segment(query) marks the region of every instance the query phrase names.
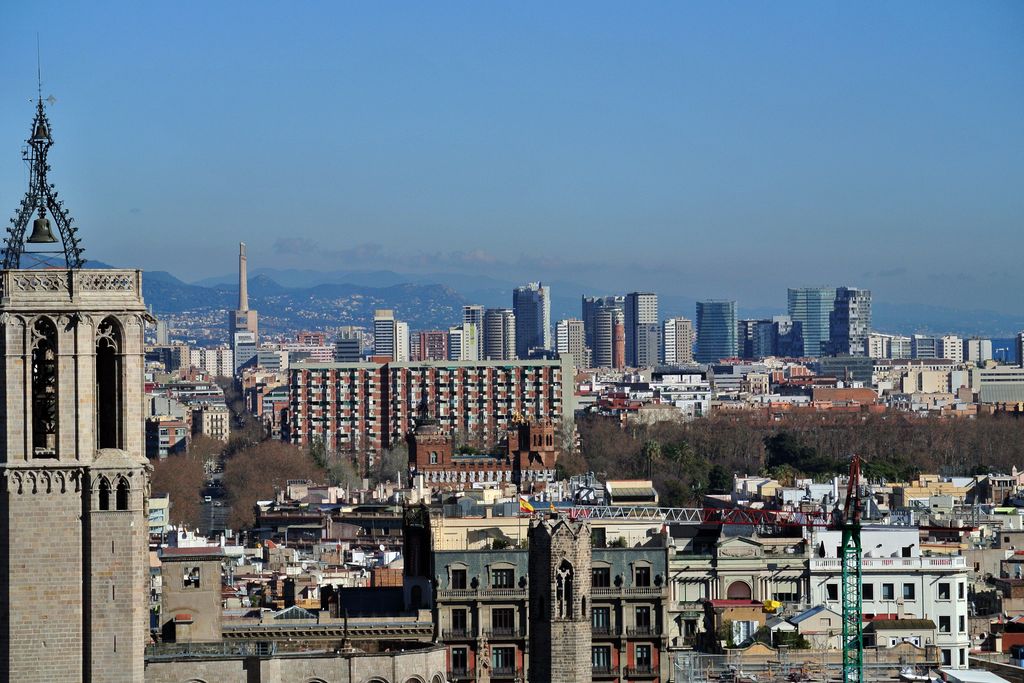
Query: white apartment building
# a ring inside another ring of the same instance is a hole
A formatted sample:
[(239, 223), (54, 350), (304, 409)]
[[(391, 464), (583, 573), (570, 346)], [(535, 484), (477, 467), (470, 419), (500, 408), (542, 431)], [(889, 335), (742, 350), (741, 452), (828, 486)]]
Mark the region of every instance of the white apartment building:
[(964, 341), (961, 337), (953, 335), (946, 335), (940, 338), (940, 358), (953, 360), (958, 362), (964, 360)]
[[(862, 611), (865, 621), (866, 641), (880, 647), (889, 647), (904, 639), (920, 647), (935, 646), (944, 667), (967, 668), (970, 640), (968, 632), (967, 573), (966, 559), (962, 556), (924, 556), (920, 554), (918, 528), (869, 528), (862, 529), (862, 546), (864, 553), (862, 564)], [(813, 533), (809, 564), (811, 605), (821, 604), (842, 614), (842, 531), (823, 531)], [(910, 623), (896, 631), (873, 631), (870, 621), (912, 620), (928, 620)]]
[(189, 365), (198, 368), (211, 375), (231, 377), (234, 373), (233, 354), (231, 349), (225, 346), (217, 348), (194, 348), (189, 350)]

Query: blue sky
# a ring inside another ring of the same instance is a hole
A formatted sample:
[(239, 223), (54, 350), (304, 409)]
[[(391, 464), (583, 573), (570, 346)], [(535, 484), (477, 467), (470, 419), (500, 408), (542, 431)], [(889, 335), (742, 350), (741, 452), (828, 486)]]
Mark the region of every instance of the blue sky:
[(42, 42), (44, 93), (56, 95), (52, 178), (80, 225), (88, 256), (112, 263), (168, 270), (188, 280), (231, 271), (238, 239), (247, 240), (252, 264), (323, 269), (387, 268), (404, 272), (459, 271), (513, 279), (572, 280), (602, 291), (645, 289), (700, 298), (737, 298), (743, 306), (784, 306), (786, 286), (831, 283), (873, 288), (878, 299), (1022, 312), (1019, 260), (1024, 243), (1024, 2), (887, 3), (760, 2), (654, 3), (0, 3), (0, 212), (13, 212), (26, 183), (20, 153), (33, 110), (36, 31)]

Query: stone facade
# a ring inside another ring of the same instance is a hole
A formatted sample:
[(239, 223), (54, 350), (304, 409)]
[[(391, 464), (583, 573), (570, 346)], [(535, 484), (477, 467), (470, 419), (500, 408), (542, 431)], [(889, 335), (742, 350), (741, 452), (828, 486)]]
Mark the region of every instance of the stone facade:
[(163, 642), (206, 642), (219, 641), (222, 635), (221, 624), (221, 585), (222, 563), (225, 557), (224, 552), (220, 547), (187, 548), (165, 548), (160, 551), (161, 571), (161, 632)]
[(531, 609), (529, 679), (533, 683), (583, 683), (591, 681), (591, 615), (589, 609), (592, 600), (591, 533), (588, 523), (561, 519), (551, 520), (532, 520), (529, 532), (529, 596)]
[(144, 648), (148, 637), (147, 550), (149, 467), (144, 456), (143, 405), (143, 333), (146, 311), (141, 294), (141, 272), (125, 270), (8, 270), (0, 272), (0, 410), (3, 426), (0, 436), (0, 584), (0, 611), (8, 617), (0, 621), (0, 680), (127, 682), (142, 681)]
[(224, 656), (169, 658), (161, 661), (151, 660), (146, 666), (145, 683), (445, 683), (445, 655), (443, 647), (435, 646), (421, 649), (385, 653), (307, 654), (287, 654), (263, 657)]

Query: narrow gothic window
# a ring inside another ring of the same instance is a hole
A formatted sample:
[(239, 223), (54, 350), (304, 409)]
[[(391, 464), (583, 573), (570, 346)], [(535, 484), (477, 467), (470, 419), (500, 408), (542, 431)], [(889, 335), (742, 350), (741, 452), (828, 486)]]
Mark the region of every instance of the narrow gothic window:
[(110, 510), (110, 490), (111, 488), (109, 483), (105, 478), (101, 478), (99, 486), (99, 510), (106, 511)]
[(563, 560), (558, 568), (556, 575), (556, 587), (557, 613), (559, 618), (573, 619), (573, 567), (567, 560)]
[(96, 364), (97, 448), (121, 448), (121, 420), (123, 403), (122, 388), (122, 336), (118, 325), (112, 318), (107, 318), (100, 324), (97, 337)]
[(45, 318), (39, 318), (33, 326), (31, 348), (31, 385), (33, 453), (35, 457), (56, 457), (57, 429), (57, 333), (53, 322)]
[(129, 488), (126, 479), (120, 478), (117, 485), (116, 492), (116, 501), (115, 505), (117, 510), (128, 510)]

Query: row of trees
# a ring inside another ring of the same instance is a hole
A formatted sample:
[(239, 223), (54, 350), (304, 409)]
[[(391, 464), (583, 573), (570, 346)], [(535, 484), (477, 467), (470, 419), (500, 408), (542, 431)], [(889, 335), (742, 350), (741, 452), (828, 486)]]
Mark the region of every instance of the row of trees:
[(229, 380), (222, 384), (231, 416), (233, 431), (227, 444), (201, 435), (194, 437), (187, 453), (172, 455), (153, 464), (152, 491), (159, 493), (168, 493), (172, 502), (170, 523), (195, 528), (200, 524), (203, 495), (209, 483), (209, 463), (223, 463), (224, 504), (230, 506), (229, 525), (237, 529), (252, 526), (256, 501), (273, 498), (289, 479), (308, 479), (314, 482), (350, 487), (360, 485), (363, 475), (371, 484), (397, 480), (407, 472), (408, 449), (402, 444), (371, 459), (368, 454), (329, 453), (320, 441), (305, 449), (270, 438), (256, 417), (248, 413), (240, 396)]
[(1005, 415), (983, 416), (973, 419), (920, 418), (904, 414), (858, 415), (821, 413), (788, 417), (780, 423), (751, 416), (715, 415), (688, 423), (668, 422), (622, 428), (616, 420), (591, 416), (578, 422), (582, 457), (562, 464), (567, 473), (592, 470), (607, 478), (652, 478), (665, 505), (694, 505), (707, 493), (724, 493), (731, 485), (732, 473), (774, 476), (787, 484), (797, 477), (824, 479), (847, 471), (851, 454), (859, 453), (865, 461), (865, 473), (873, 479), (895, 481), (916, 477), (920, 473), (966, 475), (988, 471), (1009, 471), (1015, 465), (1024, 465), (1024, 420)]

